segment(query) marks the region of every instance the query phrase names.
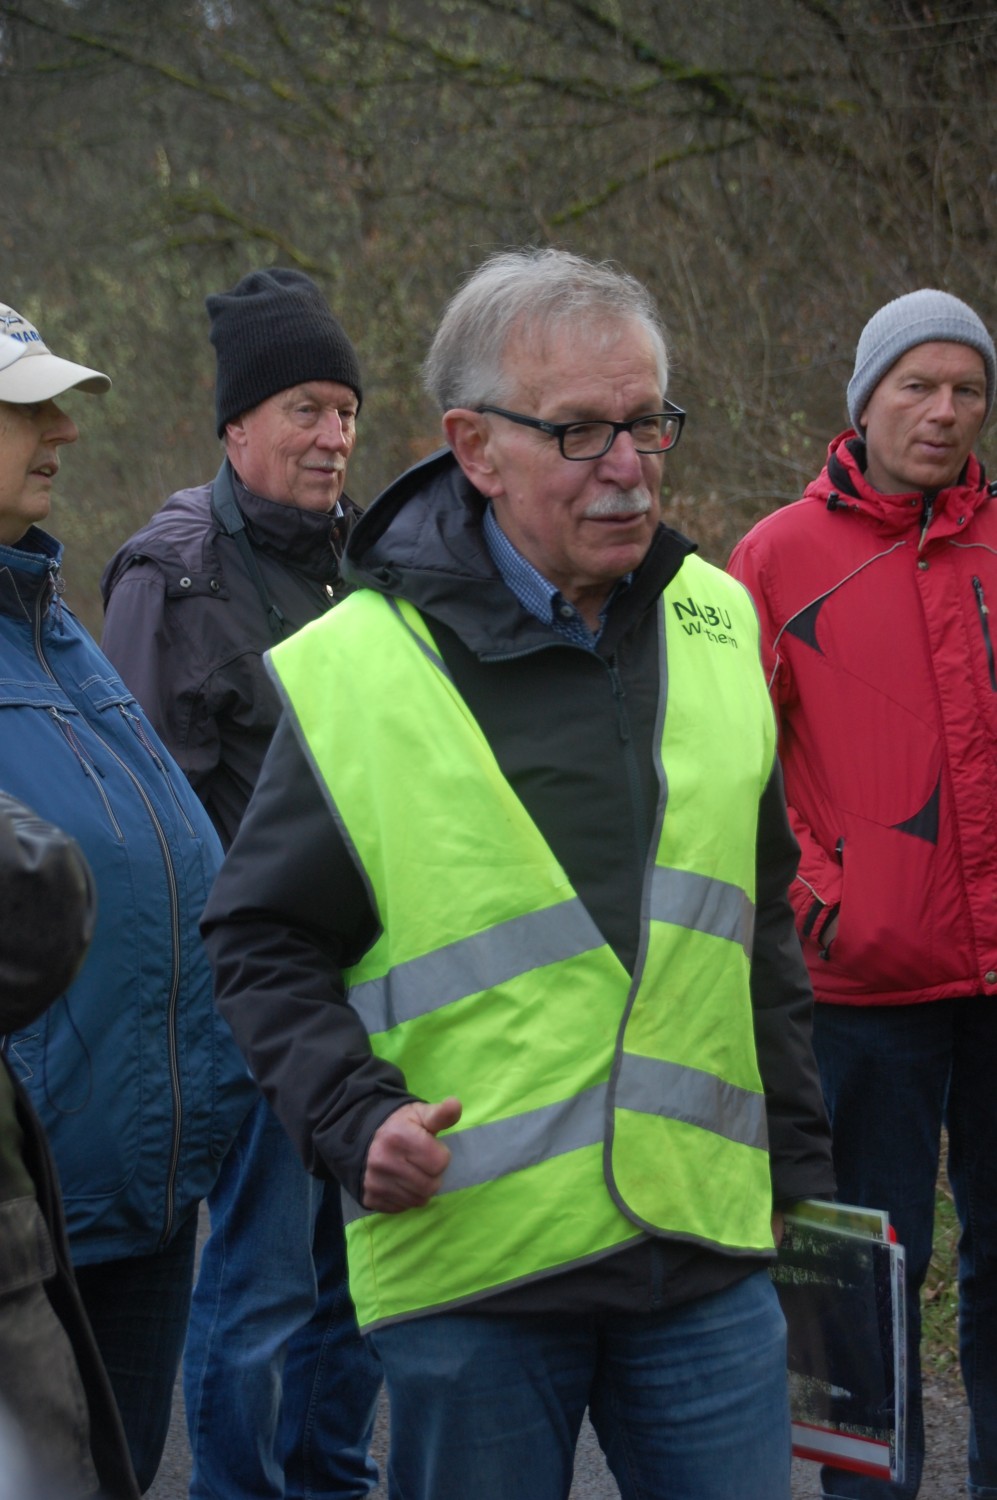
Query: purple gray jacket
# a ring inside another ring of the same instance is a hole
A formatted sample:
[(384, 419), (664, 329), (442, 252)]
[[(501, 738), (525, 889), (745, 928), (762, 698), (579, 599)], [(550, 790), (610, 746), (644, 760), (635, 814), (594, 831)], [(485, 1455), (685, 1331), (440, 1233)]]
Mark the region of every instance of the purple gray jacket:
[[(275, 639), (259, 590), (235, 540), (212, 510), (212, 483), (177, 492), (113, 556), (100, 581), (106, 614), (102, 645), (188, 777), (227, 849), (241, 820), (280, 715), (279, 701), (261, 660)], [(226, 464), (218, 480), (227, 476), (263, 586), (287, 635), (327, 611), (347, 590), (340, 577), (339, 558), (358, 509), (344, 498), (340, 517), (265, 500), (247, 490)]]

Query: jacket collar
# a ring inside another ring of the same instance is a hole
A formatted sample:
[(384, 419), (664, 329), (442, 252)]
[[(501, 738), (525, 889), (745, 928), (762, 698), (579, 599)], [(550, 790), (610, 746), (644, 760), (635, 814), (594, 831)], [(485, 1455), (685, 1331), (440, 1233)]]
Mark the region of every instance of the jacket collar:
[(825, 469), (807, 488), (804, 498), (823, 502), (829, 509), (863, 514), (875, 522), (882, 531), (894, 535), (923, 529), (926, 513), (926, 500), (931, 499), (929, 536), (933, 541), (961, 533), (976, 513), (991, 497), (984, 470), (975, 455), (971, 454), (957, 483), (929, 495), (919, 490), (900, 494), (884, 494), (873, 487), (866, 477), (866, 449), (864, 440), (850, 429), (831, 440)]
[(64, 545), (39, 528), (32, 526), (19, 543), (11, 546), (0, 544), (0, 612), (21, 617), (32, 616), (40, 598), (44, 609), (61, 587), (60, 568)]
[(247, 533), (255, 549), (322, 581), (335, 582), (339, 574), (339, 557), (355, 518), (359, 513), (358, 508), (344, 495), (341, 505), (343, 515), (339, 517), (265, 499), (248, 490), (233, 469), (231, 475), (235, 497), (246, 521)]
[[(443, 448), (399, 477), (360, 517), (348, 542), (342, 571), (348, 582), (405, 598), (425, 613), (449, 625), (482, 660), (520, 654), (558, 643), (559, 638), (521, 606), (501, 577), (483, 540), (482, 523), (487, 501), (467, 480), (449, 449)], [(652, 605), (696, 544), (662, 524), (632, 582), (610, 608), (599, 651), (607, 656), (636, 616)]]

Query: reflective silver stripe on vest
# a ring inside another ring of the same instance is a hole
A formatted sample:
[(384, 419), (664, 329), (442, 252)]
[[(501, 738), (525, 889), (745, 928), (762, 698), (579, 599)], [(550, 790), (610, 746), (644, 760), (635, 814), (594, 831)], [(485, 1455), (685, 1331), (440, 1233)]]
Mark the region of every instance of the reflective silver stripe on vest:
[[(440, 1192), (444, 1194), (495, 1180), (566, 1153), (602, 1143), (604, 1137), (607, 1084), (593, 1087), (571, 1098), (508, 1118), (491, 1122), (442, 1137), (443, 1143), (451, 1150), (451, 1160), (444, 1175)], [(345, 1222), (368, 1216), (368, 1212), (344, 1192), (343, 1201)]]
[[(452, 1155), (440, 1190), (443, 1194), (496, 1180), (571, 1151), (599, 1144), (604, 1140), (607, 1085), (597, 1085), (572, 1098), (508, 1118), (453, 1133), (443, 1138)], [(744, 1145), (767, 1151), (768, 1141), (764, 1096), (719, 1079), (701, 1070), (627, 1054), (622, 1059), (616, 1085), (614, 1106), (691, 1124)], [(342, 1195), (346, 1223), (369, 1215), (347, 1194)]]
[(349, 988), (348, 1001), (358, 1013), (368, 1033), (373, 1035), (542, 967), (569, 959), (605, 945), (602, 937), (581, 901), (574, 899), (518, 917), (401, 964), (381, 978), (361, 982)]
[(657, 867), (653, 872), (650, 913), (652, 919), (663, 921), (738, 943), (749, 956), (753, 939), (754, 906), (744, 890), (733, 884), (677, 869)]
[(626, 1053), (622, 1059), (616, 1083), (614, 1106), (692, 1124), (741, 1144), (767, 1151), (768, 1143), (764, 1096), (729, 1083), (701, 1070)]

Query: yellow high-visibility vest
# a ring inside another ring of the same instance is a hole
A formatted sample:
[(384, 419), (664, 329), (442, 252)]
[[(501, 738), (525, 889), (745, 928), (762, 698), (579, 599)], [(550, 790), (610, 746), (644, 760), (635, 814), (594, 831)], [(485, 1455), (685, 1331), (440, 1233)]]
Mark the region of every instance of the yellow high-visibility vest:
[(758, 802), (775, 762), (775, 727), (759, 661), (757, 619), (747, 593), (727, 576), (690, 555), (660, 601), (660, 824), (643, 891), (640, 953), (632, 978), (612, 952), (509, 782), (440, 657), (427, 624), (412, 606), (363, 590), (271, 651), (271, 668), (368, 885), (381, 935), (348, 975), (348, 1000), (365, 1024), (374, 1053), (400, 1067), (412, 1093), (432, 1102), (454, 1094), (464, 1103), (460, 1123), (443, 1137), (453, 1154), (440, 1192), (427, 1206), (395, 1214), (371, 1213), (345, 1197), (351, 1291), (362, 1328), (471, 1301), (494, 1290), (605, 1256), (647, 1231), (739, 1254), (771, 1251), (771, 1197), (764, 1097), (756, 1060), (749, 989)]

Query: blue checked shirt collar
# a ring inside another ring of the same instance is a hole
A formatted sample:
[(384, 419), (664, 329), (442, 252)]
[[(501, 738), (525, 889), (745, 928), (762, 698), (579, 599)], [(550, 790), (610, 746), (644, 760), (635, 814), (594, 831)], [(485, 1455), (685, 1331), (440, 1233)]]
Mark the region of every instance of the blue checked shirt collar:
[(504, 582), (525, 610), (565, 640), (589, 650), (595, 649), (602, 634), (608, 609), (619, 591), (629, 585), (632, 575), (628, 574), (619, 581), (608, 597), (599, 615), (600, 628), (593, 634), (575, 607), (528, 562), (503, 532), (494, 514), (493, 506), (489, 503), (484, 515), (483, 532), (487, 549)]

